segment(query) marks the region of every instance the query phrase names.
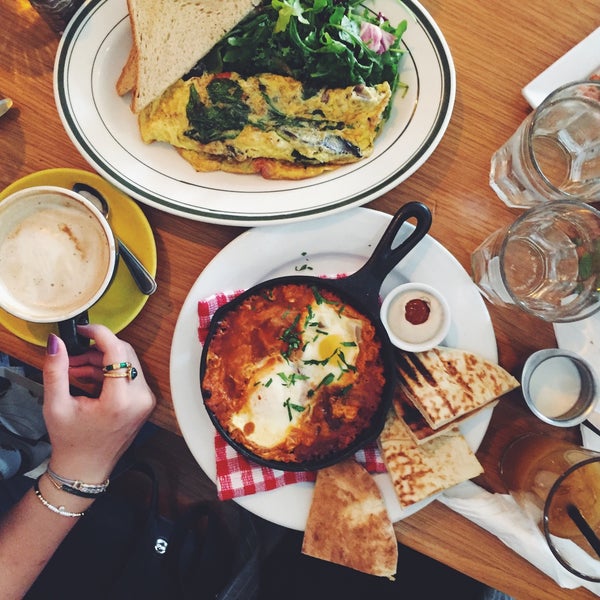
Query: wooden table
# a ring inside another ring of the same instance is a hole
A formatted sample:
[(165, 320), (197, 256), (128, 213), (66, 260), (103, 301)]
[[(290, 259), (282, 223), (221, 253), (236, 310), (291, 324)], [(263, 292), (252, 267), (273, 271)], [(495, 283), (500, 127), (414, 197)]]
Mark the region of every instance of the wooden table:
[[(519, 91), (526, 83), (598, 26), (597, 3), (592, 0), (570, 0), (549, 4), (543, 0), (491, 2), (462, 2), (458, 0), (423, 0), (426, 7), (441, 28), (452, 52), (457, 72), (457, 94), (453, 115), (445, 136), (429, 160), (406, 181), (368, 206), (392, 214), (403, 202), (418, 199), (429, 205), (434, 215), (431, 233), (468, 269), (470, 252), (493, 230), (515, 219), (517, 212), (502, 205), (487, 184), (490, 154), (507, 138), (530, 110)], [(55, 110), (52, 86), (52, 70), (58, 39), (24, 0), (0, 3), (0, 50), (0, 96), (11, 96), (16, 106), (0, 120), (0, 189), (23, 176), (45, 168), (68, 167), (92, 170), (70, 141)], [(157, 277), (158, 292), (150, 298), (139, 317), (120, 334), (134, 345), (160, 401), (151, 419), (159, 425), (178, 433), (169, 387), (169, 353), (175, 322), (185, 297), (204, 266), (230, 241), (242, 232), (241, 228), (206, 224), (178, 217), (141, 205), (155, 233), (159, 261)], [(435, 501), (419, 513), (395, 524), (399, 541), (519, 599), (593, 598), (585, 589), (564, 590), (487, 533)], [(500, 364), (518, 377), (527, 355), (538, 349), (557, 345), (550, 325), (521, 313), (489, 307), (498, 343)], [(500, 401), (478, 455), (486, 470), (477, 482), (493, 491), (504, 491), (498, 477), (497, 460), (503, 446), (521, 431), (546, 428), (525, 410), (520, 393), (516, 392)], [(21, 340), (0, 326), (0, 350), (39, 368), (45, 350)], [(559, 432), (576, 439), (577, 431)]]

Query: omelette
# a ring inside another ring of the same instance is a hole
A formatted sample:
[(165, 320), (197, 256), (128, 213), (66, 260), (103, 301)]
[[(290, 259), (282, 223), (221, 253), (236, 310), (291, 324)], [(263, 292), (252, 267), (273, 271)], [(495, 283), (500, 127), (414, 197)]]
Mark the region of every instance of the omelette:
[(372, 87), (359, 85), (336, 89), (308, 90), (301, 82), (289, 77), (272, 74), (244, 77), (234, 73), (205, 74), (176, 82), (139, 114), (139, 129), (144, 143), (163, 142), (170, 144), (198, 171), (225, 171), (237, 173), (259, 173), (267, 179), (302, 179), (363, 159), (373, 153), (374, 141), (384, 121), (384, 113), (392, 95), (387, 81)]

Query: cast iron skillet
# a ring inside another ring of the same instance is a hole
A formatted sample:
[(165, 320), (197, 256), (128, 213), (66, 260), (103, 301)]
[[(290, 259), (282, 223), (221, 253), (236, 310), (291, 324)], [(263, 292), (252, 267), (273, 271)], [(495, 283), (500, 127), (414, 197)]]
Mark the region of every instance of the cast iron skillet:
[[(381, 344), (381, 356), (384, 368), (385, 382), (380, 403), (370, 423), (349, 446), (320, 458), (308, 461), (291, 463), (264, 459), (233, 439), (220, 423), (213, 412), (205, 405), (208, 414), (217, 430), (231, 446), (248, 459), (261, 465), (287, 471), (311, 471), (327, 467), (353, 455), (356, 451), (375, 440), (381, 431), (390, 406), (395, 384), (395, 365), (393, 347), (379, 317), (379, 292), (383, 281), (389, 273), (417, 244), (427, 233), (431, 224), (431, 214), (427, 206), (418, 202), (410, 202), (400, 208), (385, 231), (368, 261), (359, 270), (345, 278), (331, 279), (302, 275), (284, 276), (262, 282), (248, 289), (216, 311), (211, 322), (202, 353), (200, 367), (200, 382), (202, 387), (206, 367), (207, 355), (211, 342), (219, 327), (220, 321), (248, 297), (274, 287), (292, 284), (312, 286), (333, 291), (347, 304), (352, 306), (369, 319), (375, 328)], [(396, 248), (391, 247), (404, 222), (413, 217), (417, 221), (414, 230)], [(207, 398), (207, 392), (202, 388), (203, 397)]]

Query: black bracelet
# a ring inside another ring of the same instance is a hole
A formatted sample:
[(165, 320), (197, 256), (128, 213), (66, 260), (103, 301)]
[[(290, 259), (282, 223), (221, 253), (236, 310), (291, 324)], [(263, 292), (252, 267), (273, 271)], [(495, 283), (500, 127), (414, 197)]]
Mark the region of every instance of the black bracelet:
[(46, 473), (48, 477), (56, 489), (63, 491), (76, 496), (93, 499), (106, 492), (109, 484), (109, 480), (107, 480), (101, 484), (86, 484), (76, 480), (68, 480), (54, 473), (48, 465)]

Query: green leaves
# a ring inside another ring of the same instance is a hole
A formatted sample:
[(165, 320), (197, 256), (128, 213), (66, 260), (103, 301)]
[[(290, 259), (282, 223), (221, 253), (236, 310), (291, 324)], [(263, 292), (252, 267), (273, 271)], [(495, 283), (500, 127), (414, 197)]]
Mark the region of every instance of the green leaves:
[(290, 2), (277, 0), (273, 0), (272, 5), (274, 9), (278, 10), (278, 17), (274, 29), (274, 33), (279, 33), (286, 30), (291, 18), (295, 17), (300, 21), (304, 23), (309, 23), (303, 16), (303, 9), (300, 0), (293, 0)]
[[(245, 76), (267, 73), (291, 76), (314, 89), (321, 87), (345, 87), (362, 84), (372, 86), (387, 80), (394, 91), (398, 82), (398, 66), (403, 53), (399, 43), (407, 25), (405, 21), (393, 26), (368, 9), (358, 0), (347, 0), (340, 2), (333, 0), (267, 0), (214, 48), (205, 61), (209, 70), (235, 71)], [(360, 36), (362, 22), (371, 23), (395, 35), (396, 39), (387, 51), (381, 54), (370, 49)]]

